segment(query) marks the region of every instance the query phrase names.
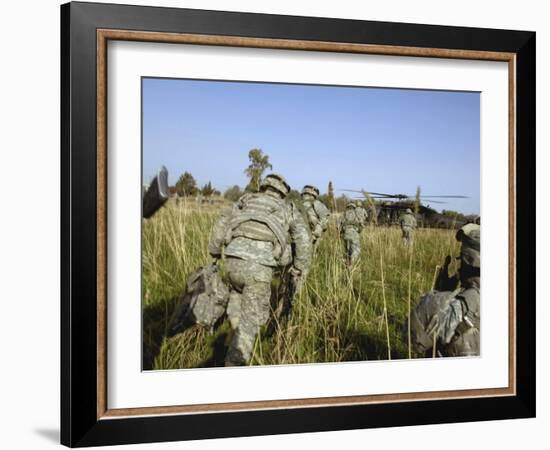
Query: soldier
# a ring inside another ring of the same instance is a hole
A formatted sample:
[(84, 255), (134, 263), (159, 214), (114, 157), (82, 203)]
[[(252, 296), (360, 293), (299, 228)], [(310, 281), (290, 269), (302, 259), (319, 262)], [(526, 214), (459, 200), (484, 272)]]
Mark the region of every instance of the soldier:
[(416, 219), (410, 208), (406, 208), (405, 212), (400, 218), (400, 227), (401, 225), (403, 244), (408, 245), (412, 243), (414, 236), (414, 231), (417, 225)]
[[(444, 356), (479, 356), (480, 316), (480, 226), (476, 224), (467, 224), (457, 232), (456, 239), (461, 242), (459, 277), (448, 277), (447, 268), (450, 258), (448, 257), (445, 265), (438, 278), (437, 286), (438, 290), (431, 291), (423, 296), (420, 302), (411, 315), (411, 342), (417, 352), (425, 352), (435, 347)], [(456, 289), (459, 280), (461, 287)]]
[(360, 253), (360, 233), (362, 229), (362, 222), (356, 213), (356, 206), (353, 202), (349, 202), (346, 207), (340, 226), (340, 228), (345, 244), (345, 250), (346, 252), (345, 259), (348, 265), (354, 264)]
[(355, 210), (358, 217), (362, 224), (361, 226), (363, 227), (366, 225), (368, 220), (368, 216), (367, 212), (363, 207), (363, 205), (361, 201), (357, 201), (356, 204), (356, 208)]
[(268, 321), (270, 310), (271, 284), (275, 269), (290, 266), (289, 272), (297, 279), (307, 270), (311, 256), (311, 242), (305, 221), (295, 205), (284, 200), (291, 189), (282, 176), (271, 173), (262, 180), (259, 193), (247, 193), (238, 200), (230, 212), (224, 213), (214, 227), (208, 248), (211, 256), (217, 260), (223, 253), (225, 261), (224, 267), (229, 281), (230, 292), (227, 313), (232, 329), (232, 336), (225, 362), (225, 366), (243, 365), (248, 363), (252, 355), (254, 344), (259, 328)]
[(314, 186), (307, 185), (302, 188), (301, 196), (303, 201), (303, 207), (307, 223), (311, 232), (312, 242), (314, 246), (322, 234), (327, 229), (330, 213), (327, 207), (322, 202), (317, 199), (319, 195), (319, 189)]
[(388, 208), (386, 206), (384, 209), (383, 207), (383, 212), (381, 213), (381, 217), (382, 215), (384, 225), (389, 226), (391, 225), (391, 214)]

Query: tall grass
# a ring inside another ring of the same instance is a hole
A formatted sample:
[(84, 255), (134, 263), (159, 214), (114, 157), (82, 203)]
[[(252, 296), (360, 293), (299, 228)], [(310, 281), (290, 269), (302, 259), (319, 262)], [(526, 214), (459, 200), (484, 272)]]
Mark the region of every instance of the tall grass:
[[(408, 316), (422, 294), (432, 288), (434, 271), (447, 254), (457, 254), (458, 247), (452, 230), (420, 229), (415, 232), (414, 248), (403, 246), (400, 228), (371, 226), (365, 228), (361, 235), (361, 254), (352, 268), (345, 264), (343, 244), (334, 220), (318, 243), (310, 272), (295, 300), (292, 320), (270, 337), (260, 334), (255, 345), (251, 364), (284, 364), (409, 358), (415, 356), (411, 349)], [(168, 322), (189, 273), (208, 262), (207, 245), (210, 231), (219, 213), (219, 208), (171, 203), (151, 219), (143, 222), (143, 336), (144, 368), (166, 369), (222, 365), (230, 328), (227, 320), (211, 335), (205, 330), (194, 328), (172, 337), (166, 337)]]

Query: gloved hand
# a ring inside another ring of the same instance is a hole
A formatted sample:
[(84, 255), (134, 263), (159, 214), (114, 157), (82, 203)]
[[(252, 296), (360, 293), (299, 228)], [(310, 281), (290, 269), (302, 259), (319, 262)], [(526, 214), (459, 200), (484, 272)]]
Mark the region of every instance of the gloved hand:
[(322, 225), (317, 224), (314, 229), (312, 233), (314, 237), (318, 238), (317, 239), (321, 237), (323, 230), (321, 226)]
[(300, 277), (302, 273), (302, 271), (294, 266), (291, 266), (291, 268), (289, 270), (290, 275), (294, 277)]
[(439, 291), (453, 291), (457, 288), (459, 280), (457, 276), (455, 275), (451, 277), (449, 275), (449, 266), (452, 259), (450, 255), (447, 255), (444, 263), (440, 268), (437, 277), (435, 285), (435, 289)]

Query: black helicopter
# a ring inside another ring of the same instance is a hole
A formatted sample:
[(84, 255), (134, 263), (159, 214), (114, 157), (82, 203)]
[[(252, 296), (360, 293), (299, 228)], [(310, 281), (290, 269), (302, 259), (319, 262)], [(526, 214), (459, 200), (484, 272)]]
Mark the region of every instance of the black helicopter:
[[(362, 200), (367, 201), (367, 209), (376, 208), (376, 223), (380, 225), (394, 225), (399, 224), (399, 218), (407, 208), (414, 211), (418, 205), (416, 216), (418, 227), (433, 228), (458, 229), (469, 221), (452, 216), (441, 214), (431, 207), (422, 204), (422, 200), (424, 199), (431, 203), (444, 204), (444, 201), (432, 199), (469, 198), (461, 195), (435, 195), (431, 196), (421, 195), (417, 197), (404, 194), (389, 194), (360, 190), (342, 190), (348, 192), (362, 193), (363, 197), (355, 198)], [(476, 218), (472, 217), (471, 222)]]

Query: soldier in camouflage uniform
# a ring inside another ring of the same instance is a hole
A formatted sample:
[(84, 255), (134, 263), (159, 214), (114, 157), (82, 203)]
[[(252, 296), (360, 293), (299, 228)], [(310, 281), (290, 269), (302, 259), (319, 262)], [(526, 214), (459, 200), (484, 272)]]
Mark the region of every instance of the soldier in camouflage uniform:
[(348, 265), (353, 264), (357, 259), (360, 253), (360, 234), (363, 224), (360, 217), (356, 213), (356, 205), (351, 202), (347, 204), (346, 209), (341, 220), (340, 228), (345, 244), (345, 253), (346, 251), (345, 259)]
[(361, 222), (363, 227), (367, 224), (368, 218), (368, 214), (363, 205), (361, 201), (357, 201), (356, 204), (356, 208), (355, 210), (358, 217)]
[[(445, 268), (438, 278), (438, 290), (430, 291), (422, 297), (421, 301), (411, 315), (411, 341), (416, 351), (425, 352), (433, 348), (434, 344), (443, 356), (476, 356), (480, 354), (480, 226), (476, 224), (467, 224), (458, 231), (456, 237), (461, 242), (460, 263), (458, 278), (453, 277), (449, 278)], [(459, 280), (461, 287), (456, 289)]]
[(225, 366), (243, 365), (248, 363), (252, 355), (254, 344), (259, 328), (267, 322), (270, 312), (271, 283), (275, 269), (290, 266), (291, 273), (298, 277), (307, 270), (311, 256), (311, 243), (307, 227), (301, 214), (293, 203), (284, 200), (291, 189), (283, 177), (271, 173), (262, 180), (259, 193), (247, 193), (238, 200), (231, 210), (224, 213), (214, 227), (209, 245), (209, 252), (215, 259), (225, 256), (225, 269), (231, 290), (227, 310), (233, 333), (225, 361)]
[(403, 244), (408, 245), (412, 243), (414, 236), (414, 231), (417, 225), (416, 219), (410, 208), (406, 208), (405, 212), (400, 218), (400, 227), (401, 225)]
[(322, 202), (317, 199), (319, 195), (319, 189), (314, 186), (307, 185), (303, 187), (301, 194), (305, 218), (311, 232), (312, 242), (314, 246), (322, 234), (327, 229), (330, 213), (327, 207)]

